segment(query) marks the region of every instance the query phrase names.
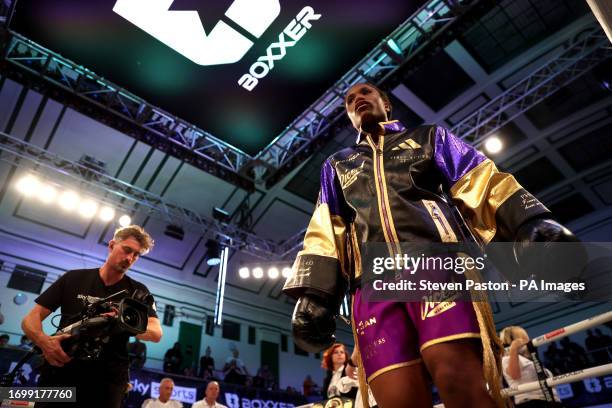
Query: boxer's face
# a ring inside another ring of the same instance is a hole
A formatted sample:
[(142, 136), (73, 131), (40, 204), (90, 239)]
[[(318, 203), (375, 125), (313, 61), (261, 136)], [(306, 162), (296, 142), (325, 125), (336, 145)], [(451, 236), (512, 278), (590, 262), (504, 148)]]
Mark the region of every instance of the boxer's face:
[(358, 130), (388, 120), (388, 114), (390, 107), (383, 99), (378, 90), (367, 84), (357, 84), (350, 88), (345, 97), (345, 107), (348, 115), (354, 127)]
[(132, 237), (129, 237), (120, 241), (111, 240), (109, 243), (109, 255), (107, 259), (107, 263), (118, 272), (125, 273), (136, 261), (139, 257), (142, 250), (141, 246), (136, 239)]

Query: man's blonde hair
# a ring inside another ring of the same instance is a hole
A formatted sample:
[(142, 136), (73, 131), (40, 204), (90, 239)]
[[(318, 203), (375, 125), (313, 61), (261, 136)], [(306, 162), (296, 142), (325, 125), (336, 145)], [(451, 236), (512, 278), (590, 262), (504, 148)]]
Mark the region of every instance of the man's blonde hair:
[(133, 237), (140, 244), (141, 248), (140, 254), (143, 255), (148, 253), (154, 246), (154, 241), (150, 235), (141, 227), (137, 225), (130, 225), (126, 227), (118, 228), (115, 232), (113, 238), (116, 241), (123, 241), (131, 237)]

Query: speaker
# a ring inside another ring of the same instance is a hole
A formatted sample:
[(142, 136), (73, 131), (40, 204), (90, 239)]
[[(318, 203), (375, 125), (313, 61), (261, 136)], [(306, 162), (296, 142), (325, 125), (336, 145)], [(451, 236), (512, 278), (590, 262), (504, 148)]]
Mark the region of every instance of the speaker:
[(171, 326), (173, 325), (173, 321), (176, 314), (175, 310), (175, 306), (171, 305), (167, 305), (164, 307), (163, 324), (163, 325), (167, 326)]
[(207, 316), (206, 321), (205, 334), (211, 336), (215, 335), (214, 334), (214, 316), (208, 315)]

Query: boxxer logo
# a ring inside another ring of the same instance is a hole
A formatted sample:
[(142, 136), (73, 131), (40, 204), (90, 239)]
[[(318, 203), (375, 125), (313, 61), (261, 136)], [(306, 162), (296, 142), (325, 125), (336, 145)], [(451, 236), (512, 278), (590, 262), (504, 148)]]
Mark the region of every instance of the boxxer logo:
[(287, 47), (293, 47), (312, 26), (310, 22), (318, 19), (322, 16), (315, 13), (312, 7), (306, 5), (298, 14), (285, 28), (278, 36), (278, 41), (271, 44), (266, 51), (266, 55), (259, 57), (256, 62), (251, 65), (249, 72), (241, 77), (238, 82), (242, 87), (249, 91), (253, 90), (261, 78), (265, 77), (274, 66), (274, 61), (278, 61), (285, 57)]
[[(114, 7), (113, 11), (166, 45), (178, 52), (195, 63), (201, 65), (212, 65), (229, 64), (239, 61), (253, 45), (252, 41), (231, 27), (221, 19), (207, 35), (205, 31), (197, 11), (179, 11), (169, 10), (175, 0), (117, 0)], [(258, 39), (280, 14), (280, 7), (279, 0), (235, 0), (225, 13), (226, 17), (243, 28)]]

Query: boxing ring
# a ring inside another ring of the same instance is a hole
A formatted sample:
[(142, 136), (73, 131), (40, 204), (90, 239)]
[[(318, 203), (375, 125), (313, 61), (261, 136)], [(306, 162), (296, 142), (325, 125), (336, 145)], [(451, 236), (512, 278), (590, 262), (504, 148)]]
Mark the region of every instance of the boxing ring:
[[(501, 394), (505, 397), (508, 397), (540, 389), (544, 386), (548, 388), (558, 385), (579, 381), (586, 378), (606, 375), (612, 373), (612, 363), (592, 367), (563, 374), (537, 381), (503, 389)], [(533, 351), (537, 348), (573, 334), (612, 321), (612, 310), (598, 315), (539, 336), (531, 340), (525, 347), (534, 355)], [(541, 365), (539, 361), (534, 361), (535, 366)]]
[[(543, 367), (537, 355), (537, 348), (573, 334), (595, 327), (608, 322), (612, 320), (612, 310), (595, 316), (561, 328), (554, 330), (530, 340), (525, 346), (530, 353), (533, 360), (539, 380), (502, 389), (502, 395), (505, 399), (513, 396), (541, 389), (548, 401), (552, 401), (552, 387), (579, 381), (587, 378), (603, 376), (608, 374), (612, 374), (612, 363), (602, 365), (583, 369), (547, 378)], [(345, 399), (336, 398), (328, 400), (304, 405), (295, 408), (320, 408), (341, 407), (345, 408), (354, 406)], [(437, 404), (432, 408), (444, 408), (444, 404)]]

